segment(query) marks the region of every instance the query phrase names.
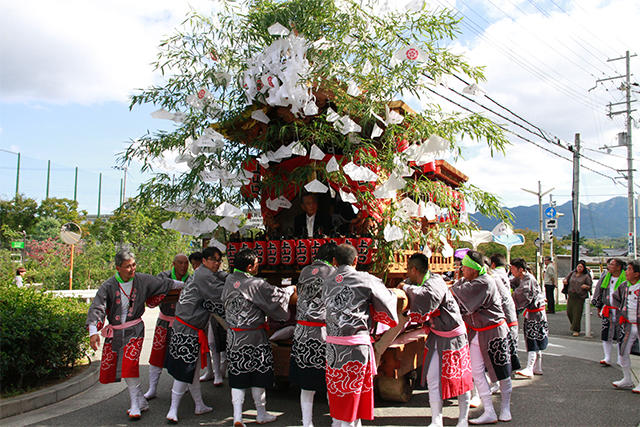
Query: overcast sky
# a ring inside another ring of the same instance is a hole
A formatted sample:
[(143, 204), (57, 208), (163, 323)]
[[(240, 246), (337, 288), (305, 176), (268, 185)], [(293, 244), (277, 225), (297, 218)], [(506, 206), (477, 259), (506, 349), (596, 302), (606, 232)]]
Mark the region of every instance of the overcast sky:
[[(159, 41), (179, 24), (191, 6), (200, 11), (210, 10), (216, 2), (201, 0), (185, 2), (173, 0), (135, 1), (65, 1), (0, 0), (0, 149), (21, 153), (20, 191), (39, 200), (45, 196), (47, 160), (51, 160), (50, 197), (73, 197), (74, 167), (79, 167), (78, 199), (81, 207), (94, 214), (97, 209), (98, 172), (103, 172), (102, 213), (117, 207), (122, 173), (112, 168), (115, 164), (115, 154), (125, 148), (128, 142), (150, 130), (171, 127), (170, 123), (149, 118), (152, 106), (128, 110), (128, 97), (136, 90), (158, 81), (149, 64), (153, 61)], [(591, 150), (617, 143), (616, 134), (624, 130), (624, 115), (608, 119), (606, 104), (624, 101), (624, 95), (618, 88), (623, 80), (613, 80), (594, 87), (596, 80), (624, 73), (624, 61), (606, 62), (624, 55), (627, 49), (633, 54), (640, 50), (640, 3), (636, 0), (595, 1), (437, 0), (428, 2), (429, 7), (451, 7), (461, 15), (460, 38), (449, 45), (455, 52), (466, 53), (472, 64), (485, 66), (487, 81), (480, 85), (484, 92), (500, 106), (479, 94), (474, 100), (514, 120), (507, 108), (563, 143), (573, 143), (575, 133), (581, 133), (583, 146)], [(464, 158), (455, 163), (477, 185), (500, 196), (506, 206), (536, 204), (535, 197), (520, 188), (536, 189), (538, 179), (545, 190), (555, 186), (554, 197), (560, 204), (570, 199), (572, 164), (513, 135), (505, 156), (491, 156), (484, 146), (464, 141)], [(613, 185), (613, 181), (583, 169), (581, 193), (583, 203), (602, 201), (616, 195), (626, 195), (626, 184)], [(11, 198), (15, 191), (16, 155), (0, 150), (0, 198)], [(626, 148), (615, 148), (610, 155), (588, 150), (584, 154), (614, 169), (626, 169)], [(565, 158), (572, 157), (568, 151), (556, 148), (503, 118), (485, 113), (510, 129)], [(443, 87), (438, 92), (475, 111), (486, 111)], [(143, 179), (135, 170), (128, 176), (127, 195), (132, 195)], [(443, 103), (444, 108), (457, 108), (433, 94), (419, 99), (406, 100), (415, 107), (430, 99)], [(585, 159), (582, 165), (614, 177), (617, 172)], [(631, 60), (632, 81), (638, 82), (640, 57)], [(465, 86), (451, 78), (448, 86), (458, 91)]]

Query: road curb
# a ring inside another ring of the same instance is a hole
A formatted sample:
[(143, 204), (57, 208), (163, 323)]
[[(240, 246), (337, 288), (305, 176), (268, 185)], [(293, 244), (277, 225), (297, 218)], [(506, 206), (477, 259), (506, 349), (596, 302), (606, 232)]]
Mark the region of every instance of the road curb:
[(49, 405), (56, 403), (82, 392), (93, 386), (98, 382), (100, 365), (99, 361), (91, 361), (90, 366), (82, 373), (64, 382), (51, 387), (14, 397), (0, 400), (0, 419), (2, 419), (34, 410)]

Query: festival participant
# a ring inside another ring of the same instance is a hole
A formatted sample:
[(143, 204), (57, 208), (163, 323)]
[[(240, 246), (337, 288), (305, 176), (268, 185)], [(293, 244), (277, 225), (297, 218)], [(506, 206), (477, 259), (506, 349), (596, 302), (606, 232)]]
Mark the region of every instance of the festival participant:
[[(131, 419), (141, 418), (141, 412), (148, 409), (148, 404), (142, 393), (139, 377), (139, 359), (144, 336), (144, 325), (141, 318), (145, 310), (145, 302), (149, 307), (157, 306), (171, 289), (181, 289), (185, 283), (166, 278), (162, 278), (141, 273), (136, 274), (136, 263), (133, 253), (126, 248), (116, 252), (115, 261), (116, 274), (104, 282), (98, 290), (88, 311), (87, 324), (89, 330), (91, 347), (96, 351), (100, 343), (99, 330), (105, 338), (102, 353), (99, 381), (104, 384), (119, 381), (124, 378), (128, 388), (130, 399), (128, 414)], [(110, 323), (104, 326), (105, 316)]]
[(322, 297), (323, 280), (336, 270), (332, 264), (336, 243), (327, 243), (320, 247), (313, 263), (303, 268), (300, 274), (297, 285), (298, 297), (296, 315), (297, 324), (295, 328), (291, 350), (289, 377), (290, 382), (297, 385), (301, 388), (300, 399), (303, 427), (313, 427), (312, 417), (314, 396), (316, 392), (326, 393), (325, 367), (326, 363), (325, 350), (326, 329), (325, 316), (325, 306)]
[[(149, 386), (148, 391), (143, 395), (148, 401), (156, 397), (156, 389), (164, 366), (167, 344), (170, 339), (171, 329), (174, 322), (175, 310), (176, 302), (163, 302), (159, 304), (160, 312), (156, 324), (151, 353), (149, 360)], [(185, 254), (178, 254), (174, 258), (171, 270), (160, 272), (157, 277), (171, 278), (185, 283), (189, 277), (188, 272), (189, 262)]]
[(398, 288), (404, 290), (409, 300), (410, 317), (413, 322), (428, 323), (425, 327), (429, 332), (425, 346), (425, 356), (423, 360), (422, 383), (427, 382), (431, 412), (431, 426), (443, 426), (442, 412), (443, 400), (458, 396), (459, 408), (458, 426), (467, 426), (470, 390), (473, 386), (469, 348), (466, 331), (459, 307), (442, 278), (429, 272), (429, 260), (424, 254), (416, 253), (409, 257), (407, 264), (407, 277), (410, 284), (401, 283)]
[(327, 359), (326, 376), (330, 413), (334, 420), (333, 426), (361, 426), (361, 419), (372, 420), (374, 416), (373, 379), (376, 373), (375, 355), (371, 343), (370, 334), (374, 320), (392, 327), (398, 324), (397, 305), (397, 296), (394, 291), (386, 288), (381, 280), (370, 274), (356, 270), (358, 251), (350, 244), (341, 244), (336, 248), (334, 262), (338, 267), (323, 283), (323, 297), (326, 308), (327, 335), (326, 342), (326, 355)]
[(542, 292), (538, 283), (531, 273), (527, 272), (527, 262), (522, 258), (518, 258), (511, 261), (511, 271), (518, 284), (512, 295), (517, 310), (524, 310), (523, 315), (524, 322), (523, 328), (528, 357), (526, 368), (516, 371), (515, 374), (525, 377), (530, 378), (534, 375), (542, 375), (542, 351), (545, 350), (548, 344), (548, 324), (545, 309), (545, 296)]
[(612, 299), (614, 293), (626, 279), (624, 261), (618, 258), (612, 258), (607, 261), (607, 273), (600, 278), (595, 288), (591, 303), (597, 308), (599, 316), (602, 320), (601, 338), (604, 352), (604, 359), (599, 362), (604, 367), (610, 367), (612, 363), (611, 355), (613, 343), (621, 340), (622, 331), (617, 320), (617, 307)]
[(195, 271), (202, 263), (202, 259), (203, 257), (202, 252), (197, 251), (192, 253), (191, 253), (188, 258), (193, 270)]
[(234, 427), (242, 427), (242, 408), (246, 390), (250, 387), (257, 412), (257, 423), (262, 424), (275, 421), (276, 417), (266, 411), (266, 396), (265, 389), (273, 384), (274, 378), (272, 350), (266, 334), (266, 317), (281, 321), (287, 320), (289, 316), (288, 305), (296, 302), (295, 285), (282, 288), (273, 286), (261, 278), (254, 277), (259, 268), (258, 257), (255, 251), (248, 249), (236, 253), (233, 272), (226, 279), (222, 295), (228, 327), (227, 336), (227, 356), (229, 363), (229, 378), (234, 414)]
[[(509, 332), (502, 309), (501, 298), (495, 282), (486, 272), (482, 256), (479, 252), (471, 250), (462, 258), (462, 272), (463, 278), (455, 283), (450, 289), (459, 305), (461, 313), (466, 324), (470, 345), (471, 364), (474, 383), (484, 407), (484, 412), (480, 417), (469, 420), (469, 424), (485, 424), (511, 420), (510, 404), (512, 388), (511, 379), (511, 362), (509, 344)], [(501, 401), (501, 410), (498, 418), (493, 405), (489, 386), (485, 373), (485, 369), (492, 382), (500, 381)]]
[(517, 353), (518, 333), (518, 318), (516, 308), (511, 293), (511, 284), (506, 269), (507, 263), (505, 257), (500, 254), (495, 254), (490, 257), (491, 274), (495, 281), (501, 298), (502, 308), (505, 315), (506, 321), (510, 331), (510, 347), (512, 370), (519, 370), (521, 366)]
[(556, 272), (552, 257), (550, 256), (544, 256), (544, 263), (545, 267), (543, 273), (543, 280), (546, 297), (547, 308), (547, 313), (555, 314), (555, 293), (557, 285)]
[(222, 290), (227, 273), (218, 271), (222, 258), (222, 253), (218, 248), (208, 247), (203, 252), (202, 264), (194, 273), (192, 278), (182, 291), (175, 309), (175, 319), (167, 353), (166, 364), (167, 370), (174, 378), (172, 390), (171, 406), (166, 416), (167, 420), (174, 423), (178, 421), (178, 413), (179, 405), (183, 395), (188, 388), (195, 405), (195, 415), (211, 412), (212, 408), (204, 403), (201, 395), (199, 370), (206, 361), (205, 355), (208, 351), (206, 335), (206, 330), (211, 313), (225, 315), (221, 299)]
[(626, 271), (627, 282), (616, 290), (613, 295), (612, 299), (616, 307), (619, 307), (619, 317), (623, 332), (623, 337), (619, 346), (620, 362), (623, 372), (623, 378), (612, 383), (613, 386), (620, 389), (633, 389), (633, 393), (640, 393), (640, 382), (633, 388), (633, 379), (631, 371), (631, 364), (630, 355), (632, 347), (635, 341), (640, 342), (640, 337), (638, 329), (638, 325), (640, 321), (640, 260), (631, 260), (628, 265)]

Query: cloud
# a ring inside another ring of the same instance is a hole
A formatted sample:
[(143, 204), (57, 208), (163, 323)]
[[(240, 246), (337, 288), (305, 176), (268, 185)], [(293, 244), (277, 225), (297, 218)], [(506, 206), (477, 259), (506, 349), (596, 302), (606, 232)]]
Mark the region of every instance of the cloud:
[[(134, 89), (149, 86), (155, 77), (150, 64), (155, 58), (159, 41), (183, 20), (189, 9), (189, 3), (166, 0), (142, 1), (135, 2), (120, 0), (106, 2), (102, 1), (72, 0), (66, 1), (28, 0), (20, 1), (2, 0), (0, 4), (0, 56), (3, 64), (0, 68), (0, 100), (6, 102), (38, 102), (60, 104), (74, 103), (89, 104), (107, 101), (125, 101)], [(190, 4), (202, 10), (210, 9), (213, 3), (205, 0), (192, 0)]]

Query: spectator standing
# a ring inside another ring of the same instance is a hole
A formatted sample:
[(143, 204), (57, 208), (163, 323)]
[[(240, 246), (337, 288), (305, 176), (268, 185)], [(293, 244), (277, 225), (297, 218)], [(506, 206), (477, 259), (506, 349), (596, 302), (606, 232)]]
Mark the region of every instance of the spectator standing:
[(640, 383), (633, 388), (633, 380), (630, 363), (630, 355), (634, 341), (640, 341), (640, 336), (638, 330), (638, 324), (640, 320), (640, 261), (634, 260), (629, 263), (626, 270), (627, 282), (623, 285), (614, 293), (613, 298), (619, 308), (619, 317), (623, 330), (623, 336), (621, 340), (619, 349), (620, 353), (620, 366), (622, 367), (624, 375), (622, 379), (612, 383), (613, 386), (620, 389), (633, 389), (633, 393), (640, 393)]
[(563, 282), (567, 287), (567, 317), (569, 318), (571, 334), (576, 337), (580, 335), (582, 313), (583, 315), (584, 301), (588, 297), (592, 287), (592, 279), (584, 260), (579, 260), (575, 269), (565, 278)]
[(544, 284), (547, 303), (547, 313), (555, 314), (555, 290), (557, 285), (556, 276), (556, 270), (552, 258), (549, 256), (545, 256), (544, 261), (545, 267), (543, 275), (543, 280)]
[(592, 299), (592, 303), (598, 310), (598, 314), (602, 321), (602, 327), (601, 338), (603, 346), (604, 355), (604, 359), (600, 361), (600, 364), (605, 367), (611, 366), (612, 362), (611, 357), (613, 342), (619, 342), (621, 338), (621, 329), (617, 320), (617, 306), (613, 300), (613, 295), (618, 288), (626, 281), (626, 277), (624, 269), (626, 268), (625, 262), (618, 258), (610, 258), (607, 262), (607, 273), (601, 277), (596, 286), (594, 292)]
[(24, 286), (23, 277), (24, 277), (26, 273), (26, 269), (23, 267), (19, 267), (16, 272), (15, 281), (16, 286), (20, 288)]

